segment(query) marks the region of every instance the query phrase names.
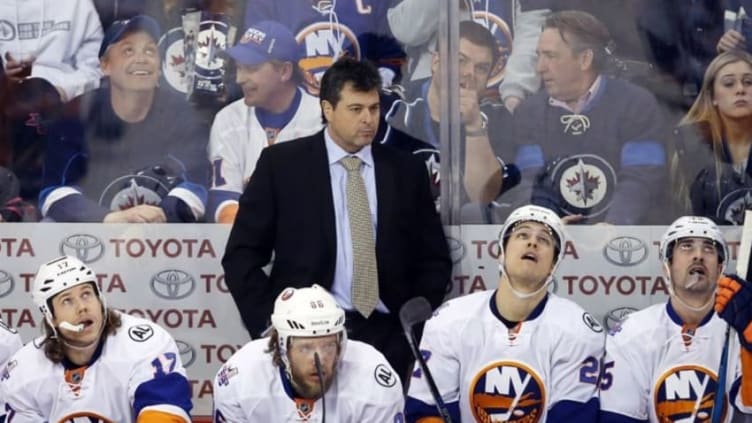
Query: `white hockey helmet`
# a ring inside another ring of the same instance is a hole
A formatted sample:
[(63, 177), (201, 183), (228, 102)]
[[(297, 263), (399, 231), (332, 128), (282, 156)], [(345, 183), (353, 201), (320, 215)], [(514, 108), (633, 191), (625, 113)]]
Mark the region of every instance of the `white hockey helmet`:
[(728, 247), (723, 235), (715, 223), (711, 220), (705, 217), (695, 216), (683, 216), (674, 221), (668, 228), (662, 237), (659, 249), (659, 258), (664, 264), (668, 264), (672, 257), (673, 247), (676, 241), (683, 238), (693, 237), (704, 238), (711, 240), (716, 244), (718, 249), (719, 261), (723, 263), (725, 269), (729, 255)]
[(508, 217), (505, 222), (499, 235), (499, 245), (503, 254), (507, 239), (516, 225), (521, 222), (532, 221), (546, 225), (551, 231), (556, 241), (555, 252), (555, 266), (558, 266), (562, 259), (564, 254), (564, 245), (566, 241), (563, 224), (559, 216), (554, 212), (547, 208), (534, 205), (527, 205), (515, 209)]
[(271, 317), (272, 325), (278, 334), (278, 343), (280, 354), (288, 370), (289, 368), (289, 360), (287, 356), (287, 348), (290, 337), (317, 337), (342, 333), (340, 345), (340, 355), (341, 357), (346, 343), (345, 318), (345, 312), (336, 302), (331, 294), (326, 289), (314, 283), (311, 287), (301, 288), (295, 288), (289, 287), (283, 290), (276, 299), (273, 313)]
[(35, 277), (32, 290), (32, 299), (36, 306), (40, 309), (48, 323), (54, 330), (53, 320), (53, 316), (50, 305), (50, 300), (56, 295), (65, 290), (78, 285), (86, 283), (92, 283), (95, 291), (100, 300), (104, 310), (105, 306), (105, 302), (97, 284), (96, 277), (92, 269), (75, 257), (67, 256), (63, 256), (40, 266)]

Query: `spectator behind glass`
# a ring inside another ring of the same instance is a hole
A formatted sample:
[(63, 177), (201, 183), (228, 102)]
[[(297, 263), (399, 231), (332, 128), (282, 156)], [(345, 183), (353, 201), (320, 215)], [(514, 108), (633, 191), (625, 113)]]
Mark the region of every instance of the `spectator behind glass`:
[(718, 41), (716, 48), (718, 53), (724, 52), (734, 49), (741, 49), (751, 53), (752, 43), (748, 44), (748, 42), (752, 36), (752, 22), (749, 15), (752, 11), (752, 0), (722, 0), (724, 16), (723, 17), (723, 27), (724, 31), (723, 35)]
[(518, 108), (514, 116), (514, 139), (518, 144), (515, 162), (524, 176), (518, 189), (516, 201), (523, 204), (529, 202), (550, 208), (570, 222), (606, 222), (616, 224), (643, 224), (650, 221), (650, 207), (665, 180), (664, 120), (655, 98), (643, 88), (619, 79), (609, 79), (602, 74), (608, 60), (606, 48), (610, 38), (607, 28), (590, 14), (578, 11), (563, 11), (549, 15), (539, 40), (537, 68), (546, 90), (530, 97)]
[[(232, 81), (234, 77), (229, 66), (219, 54), (221, 48), (229, 47), (240, 35), (230, 34), (226, 31), (228, 23), (238, 30), (242, 29), (242, 15), (245, 9), (246, 0), (94, 0), (105, 30), (113, 21), (126, 19), (140, 14), (147, 15), (155, 19), (163, 30), (158, 41), (161, 63), (160, 87), (168, 88), (179, 94), (186, 95), (188, 91), (187, 59), (184, 41), (192, 38), (197, 41), (195, 57), (202, 66), (198, 72), (211, 75), (211, 85), (215, 87), (219, 81), (225, 82), (223, 90), (214, 94), (189, 99), (196, 117), (210, 124), (219, 109), (242, 94)], [(183, 30), (183, 21), (188, 14), (193, 14), (197, 11), (200, 15), (200, 23), (196, 21), (198, 34), (187, 36)], [(227, 71), (223, 80), (220, 76), (222, 67)], [(234, 40), (226, 39), (224, 35), (234, 35)], [(204, 79), (198, 84), (205, 88)]]
[[(501, 58), (496, 64), (491, 73), (487, 85), (491, 92), (483, 93), (494, 99), (501, 98), (509, 111), (513, 112), (521, 100), (527, 96), (538, 91), (541, 82), (535, 71), (535, 46), (545, 17), (555, 6), (551, 0), (535, 1), (487, 0), (477, 1), (459, 0), (463, 20), (474, 20), (487, 28), (498, 41)], [(438, 47), (437, 43), (439, 16), (434, 0), (401, 0), (388, 10), (388, 18), (390, 27), (396, 38), (405, 45), (410, 55), (410, 81), (431, 77), (431, 55)]]
[(157, 89), (160, 62), (156, 42), (161, 30), (157, 23), (148, 16), (139, 15), (128, 20), (115, 22), (108, 30), (99, 52), (102, 71), (108, 77), (101, 88), (76, 99), (81, 115), (75, 119), (64, 119), (56, 123), (53, 134), (58, 138), (48, 152), (45, 163), (47, 185), (40, 197), (40, 208), (45, 218), (56, 221), (73, 222), (137, 223), (160, 222), (195, 222), (203, 218), (208, 172), (204, 150), (209, 128), (198, 124), (187, 115), (177, 120), (176, 115), (185, 104), (183, 99)]
[(400, 81), (405, 54), (398, 42), (392, 36), (386, 18), (389, 2), (384, 0), (312, 1), (288, 0), (253, 0), (248, 2), (245, 14), (246, 27), (258, 22), (267, 20), (280, 22), (291, 30), (303, 49), (303, 58), (300, 63), (302, 68), (313, 77), (312, 84), (318, 87), (318, 81), (329, 66), (342, 55), (345, 54), (358, 60), (369, 59), (378, 67), (383, 86), (387, 87)]
[(262, 149), (270, 145), (313, 134), (321, 129), (321, 111), (318, 99), (302, 88), (303, 74), (298, 64), (301, 54), (301, 50), (290, 30), (277, 22), (265, 21), (256, 24), (247, 29), (238, 44), (226, 51), (227, 55), (233, 59), (236, 70), (236, 81), (242, 90), (245, 98), (236, 101), (219, 111), (212, 126), (208, 150), (208, 155), (212, 168), (212, 178), (207, 215), (207, 220), (222, 223), (233, 223), (237, 212), (238, 200), (253, 172)]
[(100, 76), (96, 54), (102, 41), (102, 30), (98, 16), (90, 0), (54, 0), (24, 1), (2, 0), (0, 4), (0, 14), (3, 18), (4, 29), (0, 49), (6, 75), (11, 81), (18, 81), (29, 76), (42, 78), (50, 83), (58, 91), (61, 101), (67, 101), (99, 86)]
[[(514, 175), (518, 175), (518, 170), (505, 167), (501, 158), (513, 156), (513, 148), (503, 148), (511, 145), (511, 140), (502, 138), (507, 133), (509, 122), (509, 113), (502, 108), (486, 104), (481, 106), (481, 98), (494, 65), (499, 59), (496, 40), (486, 28), (472, 21), (462, 21), (460, 25), (459, 58), (459, 91), (460, 119), (463, 125), (461, 134), (463, 141), (458, 157), (464, 157), (462, 164), (463, 183), (468, 199), (473, 202), (489, 203), (514, 182), (502, 176), (509, 176), (508, 170)], [(440, 108), (442, 98), (438, 81), (441, 73), (439, 54), (434, 52), (432, 63), (432, 77), (410, 82), (406, 90), (407, 100), (398, 102), (388, 119), (391, 125), (423, 141), (410, 144), (389, 143), (401, 149), (406, 150), (424, 159), (433, 185), (434, 198), (439, 196), (439, 130)]]
[(711, 62), (706, 71), (701, 90), (694, 104), (675, 131), (676, 152), (672, 158), (671, 166), (675, 199), (680, 207), (679, 211), (690, 211), (696, 215), (708, 217), (720, 224), (743, 224), (744, 211), (752, 206), (752, 169), (748, 166), (752, 141), (752, 55), (743, 51), (734, 49), (720, 54)]

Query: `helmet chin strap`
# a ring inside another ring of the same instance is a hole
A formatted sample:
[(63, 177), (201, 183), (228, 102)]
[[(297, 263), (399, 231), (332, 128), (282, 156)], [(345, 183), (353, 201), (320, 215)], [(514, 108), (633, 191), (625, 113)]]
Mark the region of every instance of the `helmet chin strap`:
[(548, 288), (548, 286), (553, 280), (553, 274), (551, 273), (540, 287), (534, 291), (529, 293), (524, 293), (514, 288), (509, 274), (506, 270), (504, 264), (499, 263), (499, 271), (503, 274), (507, 274), (507, 283), (513, 295), (519, 299), (528, 299), (533, 297), (537, 295), (544, 290)]
[(703, 312), (708, 310), (710, 306), (714, 303), (715, 298), (711, 295), (707, 302), (699, 307), (695, 307), (690, 305), (686, 302), (678, 295), (674, 289), (674, 284), (672, 279), (670, 275), (670, 271), (668, 263), (664, 262), (664, 268), (666, 272), (667, 278), (669, 282), (668, 287), (669, 293), (671, 297), (675, 299), (684, 307), (694, 312)]

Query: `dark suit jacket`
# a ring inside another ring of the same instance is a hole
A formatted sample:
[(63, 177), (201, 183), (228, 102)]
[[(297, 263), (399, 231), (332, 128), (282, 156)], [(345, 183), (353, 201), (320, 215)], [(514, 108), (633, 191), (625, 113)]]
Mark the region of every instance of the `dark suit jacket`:
[[(258, 337), (268, 324), (276, 296), (287, 286), (304, 287), (316, 283), (331, 290), (335, 271), (336, 229), (328, 161), (323, 131), (315, 135), (271, 146), (263, 150), (253, 174), (239, 201), (239, 210), (230, 235), (222, 262), (227, 285), (239, 309), (243, 320), (252, 337)], [(376, 252), (379, 280), (380, 297), (395, 318), (406, 301), (415, 296), (425, 296), (435, 309), (443, 300), (451, 279), (451, 262), (442, 226), (431, 197), (427, 173), (422, 162), (410, 155), (374, 142), (372, 149), (374, 161), (378, 209)], [(274, 251), (274, 265), (268, 277), (261, 269), (271, 260)]]

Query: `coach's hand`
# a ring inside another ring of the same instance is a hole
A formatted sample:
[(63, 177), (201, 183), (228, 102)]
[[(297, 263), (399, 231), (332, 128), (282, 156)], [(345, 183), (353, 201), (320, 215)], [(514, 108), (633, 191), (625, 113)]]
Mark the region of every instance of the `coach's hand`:
[(721, 318), (727, 321), (739, 334), (740, 342), (747, 350), (752, 351), (752, 283), (732, 274), (733, 275), (723, 275), (719, 280), (715, 303), (715, 310)]

